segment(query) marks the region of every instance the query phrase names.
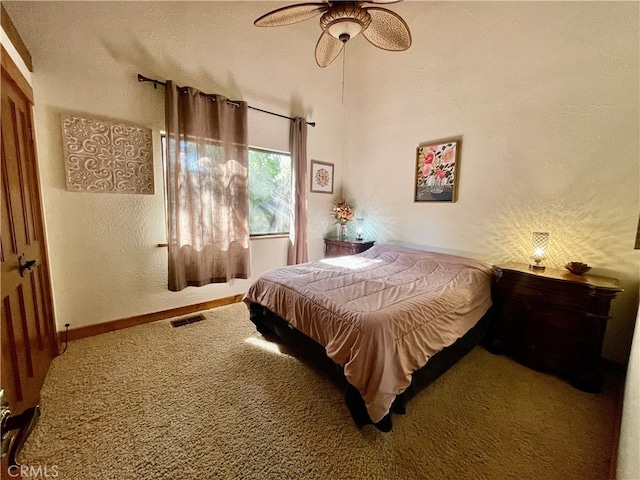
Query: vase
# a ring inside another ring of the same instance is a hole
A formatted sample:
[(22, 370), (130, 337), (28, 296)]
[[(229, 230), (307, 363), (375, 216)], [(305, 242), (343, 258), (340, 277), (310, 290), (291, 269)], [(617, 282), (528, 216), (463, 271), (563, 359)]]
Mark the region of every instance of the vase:
[(430, 190), (432, 194), (433, 193), (443, 193), (446, 182), (446, 178), (444, 179), (440, 179), (436, 178), (434, 180)]
[(341, 223), (340, 225), (339, 223), (338, 235), (339, 239), (343, 240), (347, 238), (347, 224), (345, 223)]

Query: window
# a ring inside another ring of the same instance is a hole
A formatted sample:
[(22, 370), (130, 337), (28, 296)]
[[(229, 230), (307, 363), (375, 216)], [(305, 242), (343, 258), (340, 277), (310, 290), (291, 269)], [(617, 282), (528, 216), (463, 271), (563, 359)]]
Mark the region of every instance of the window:
[[(249, 167), (248, 171), (249, 185), (249, 219), (250, 235), (267, 235), (288, 234), (290, 226), (291, 198), (291, 154), (254, 148), (249, 148)], [(165, 155), (166, 137), (163, 133), (161, 137), (163, 160), (163, 171), (167, 172)], [(196, 167), (198, 162), (192, 162), (195, 169), (202, 166)], [(166, 209), (166, 184), (165, 186), (165, 213)]]
[(251, 235), (265, 235), (288, 234), (290, 226), (291, 198), (291, 158), (290, 154), (259, 149), (249, 148), (249, 222)]

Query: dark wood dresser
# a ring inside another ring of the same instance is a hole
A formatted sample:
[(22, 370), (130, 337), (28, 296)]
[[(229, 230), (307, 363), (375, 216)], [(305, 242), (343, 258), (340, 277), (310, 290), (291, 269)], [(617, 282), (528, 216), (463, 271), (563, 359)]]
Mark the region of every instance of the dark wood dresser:
[(370, 248), (374, 245), (375, 241), (371, 240), (357, 240), (353, 238), (340, 239), (336, 237), (326, 237), (324, 240), (324, 245), (325, 257), (333, 257), (338, 256), (351, 255), (363, 252)]
[(531, 271), (526, 264), (511, 263), (494, 267), (495, 280), (494, 299), (496, 310), (496, 323), (487, 347), (494, 353), (505, 353), (523, 364), (536, 369), (556, 374), (569, 380), (572, 385), (581, 390), (596, 393), (602, 389), (601, 352), (611, 302), (621, 290), (617, 279), (591, 275), (575, 275), (565, 270), (547, 268), (543, 271)]

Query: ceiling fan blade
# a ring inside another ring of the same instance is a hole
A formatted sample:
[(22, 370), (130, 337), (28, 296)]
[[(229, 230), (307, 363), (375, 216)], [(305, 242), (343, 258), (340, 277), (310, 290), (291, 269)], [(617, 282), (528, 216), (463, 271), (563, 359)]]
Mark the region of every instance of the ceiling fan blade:
[(328, 3), (306, 3), (288, 6), (276, 9), (260, 17), (253, 22), (255, 26), (263, 27), (282, 26), (300, 22), (311, 18), (320, 14), (329, 8)]
[(324, 31), (317, 42), (315, 53), (316, 62), (321, 67), (326, 67), (338, 56), (344, 47), (344, 43), (334, 37), (326, 31)]
[(369, 26), (362, 33), (365, 38), (372, 44), (377, 47), (385, 50), (394, 51), (402, 51), (408, 49), (412, 44), (411, 35), (408, 26), (404, 20), (397, 14), (387, 9), (376, 7), (368, 7), (364, 9), (371, 15), (372, 20)]
[(403, 0), (364, 0), (363, 3), (382, 4), (387, 4), (398, 3), (402, 1)]

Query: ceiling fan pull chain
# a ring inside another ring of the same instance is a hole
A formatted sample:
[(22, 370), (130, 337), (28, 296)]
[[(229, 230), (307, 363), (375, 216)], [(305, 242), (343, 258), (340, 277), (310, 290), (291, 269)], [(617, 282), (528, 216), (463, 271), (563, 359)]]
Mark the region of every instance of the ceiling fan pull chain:
[(346, 44), (343, 50), (343, 70), (342, 89), (342, 103), (344, 106), (344, 102), (345, 82), (345, 74), (346, 54)]

